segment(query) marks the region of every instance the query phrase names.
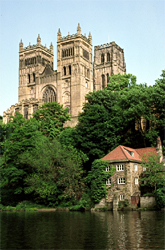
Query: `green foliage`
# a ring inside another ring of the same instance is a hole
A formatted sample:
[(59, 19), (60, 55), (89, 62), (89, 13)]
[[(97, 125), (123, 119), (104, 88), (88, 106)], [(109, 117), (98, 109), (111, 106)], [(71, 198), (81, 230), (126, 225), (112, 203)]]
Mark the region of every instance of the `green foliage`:
[(162, 187), (157, 189), (155, 193), (156, 200), (157, 206), (159, 209), (165, 207), (165, 187), (164, 186)]
[(49, 203), (54, 204), (54, 206), (60, 205), (60, 203), (67, 203), (67, 201), (72, 201), (72, 204), (76, 200), (81, 198), (84, 190), (84, 184), (82, 178), (83, 173), (82, 168), (82, 162), (85, 160), (84, 155), (80, 155), (74, 148), (67, 148), (61, 145), (58, 141), (54, 140), (51, 143), (48, 138), (45, 137), (42, 141), (38, 141), (34, 150), (30, 152), (25, 152), (21, 157), (21, 162), (33, 169), (32, 173), (28, 175), (25, 181), (28, 186), (24, 191), (28, 194), (33, 194), (39, 202), (49, 205)]
[(46, 136), (50, 137), (52, 139), (58, 136), (61, 131), (63, 131), (63, 124), (68, 120), (70, 120), (70, 115), (68, 114), (68, 110), (63, 108), (63, 106), (56, 102), (51, 102), (53, 103), (46, 103), (39, 107), (39, 109), (34, 112), (33, 117), (38, 121), (39, 121), (41, 128), (40, 126), (40, 131)]
[[(119, 75), (121, 74), (110, 77), (110, 82), (107, 87), (102, 90), (95, 91), (86, 95), (86, 103), (84, 104), (83, 111), (79, 116), (77, 125), (74, 129), (70, 129), (64, 132), (60, 138), (60, 140), (70, 143), (83, 152), (89, 157), (90, 163), (95, 159), (101, 158), (111, 150), (112, 150), (120, 144), (136, 148), (145, 147), (155, 145), (158, 134), (163, 139), (163, 131), (165, 122), (164, 111), (165, 89), (164, 80), (158, 80), (154, 86), (148, 86), (145, 84), (137, 84), (135, 75)], [(142, 118), (146, 125), (144, 128), (142, 125)]]
[(146, 171), (141, 174), (141, 179), (140, 177), (141, 185), (141, 189), (146, 188), (146, 190), (150, 190), (153, 192), (149, 194), (150, 193), (143, 194), (143, 196), (149, 196), (151, 195), (156, 197), (157, 207), (160, 208), (164, 207), (165, 205), (165, 189), (164, 187), (165, 173), (163, 170), (163, 163), (161, 163), (159, 162), (159, 158), (157, 155), (153, 154), (148, 156), (144, 155), (143, 160), (142, 166), (146, 168)]
[[(30, 172), (32, 170), (19, 162), (19, 155), (25, 151), (29, 151), (33, 149), (36, 139), (43, 136), (41, 132), (38, 131), (39, 125), (37, 121), (33, 119), (29, 120), (24, 119), (22, 115), (18, 113), (16, 117), (11, 117), (11, 120), (7, 123), (6, 127), (6, 131), (5, 139), (3, 143), (3, 154), (0, 160), (1, 162), (1, 189), (2, 203), (5, 205), (9, 204), (15, 205), (19, 200), (24, 199), (24, 179)], [(10, 133), (7, 132), (10, 131)]]
[(92, 163), (92, 167), (90, 172), (89, 170), (87, 177), (87, 181), (90, 185), (90, 194), (91, 198), (94, 202), (95, 203), (99, 203), (101, 199), (107, 195), (106, 180), (111, 176), (114, 174), (115, 168), (112, 166), (111, 165), (110, 171), (105, 171), (106, 167), (110, 166), (109, 165), (109, 163), (105, 161), (101, 160), (96, 160)]
[(163, 165), (162, 161), (160, 164), (159, 160), (159, 156), (155, 154), (151, 154), (147, 156), (145, 154), (143, 157), (143, 161), (141, 165), (146, 168), (146, 171), (142, 172), (140, 180), (142, 182), (141, 185), (142, 186), (149, 186), (154, 188), (154, 191), (156, 191), (158, 187), (163, 186), (164, 184), (165, 177), (165, 173), (163, 170)]

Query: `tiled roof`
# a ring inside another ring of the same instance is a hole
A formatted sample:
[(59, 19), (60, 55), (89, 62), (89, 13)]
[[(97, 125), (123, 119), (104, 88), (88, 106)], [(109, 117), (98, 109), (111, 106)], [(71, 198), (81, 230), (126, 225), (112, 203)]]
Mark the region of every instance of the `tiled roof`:
[(127, 147), (120, 145), (119, 146), (103, 157), (102, 160), (116, 161), (119, 160), (129, 160), (142, 161), (142, 158), (143, 154), (148, 155), (151, 153), (155, 153), (157, 154), (156, 148), (155, 147), (151, 147), (145, 148), (135, 149)]

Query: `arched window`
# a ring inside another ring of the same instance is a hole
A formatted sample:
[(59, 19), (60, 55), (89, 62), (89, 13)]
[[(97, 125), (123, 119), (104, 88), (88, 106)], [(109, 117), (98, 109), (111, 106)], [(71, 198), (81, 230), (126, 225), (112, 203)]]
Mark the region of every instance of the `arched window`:
[(107, 62), (110, 62), (110, 53), (108, 51), (107, 56)]
[(43, 94), (43, 98), (44, 102), (51, 102), (56, 101), (56, 96), (55, 92), (52, 87), (48, 86), (47, 86)]
[(33, 107), (33, 113), (38, 109), (38, 105), (36, 104), (34, 104)]
[(33, 82), (35, 82), (35, 73), (33, 73)]
[(71, 75), (71, 65), (69, 65), (69, 75)]
[(27, 119), (28, 119), (28, 106), (24, 106), (24, 118)]
[(87, 76), (89, 79), (89, 69), (87, 69)]
[(64, 66), (63, 68), (64, 72), (64, 77), (66, 74), (66, 67)]
[(104, 54), (102, 54), (101, 57), (101, 63), (104, 63)]
[(65, 107), (67, 108), (67, 111), (70, 115), (70, 107), (69, 106)]
[(102, 90), (105, 86), (105, 75), (102, 75)]
[(107, 83), (109, 83), (109, 73), (107, 73)]
[(30, 83), (30, 74), (28, 74), (28, 83)]

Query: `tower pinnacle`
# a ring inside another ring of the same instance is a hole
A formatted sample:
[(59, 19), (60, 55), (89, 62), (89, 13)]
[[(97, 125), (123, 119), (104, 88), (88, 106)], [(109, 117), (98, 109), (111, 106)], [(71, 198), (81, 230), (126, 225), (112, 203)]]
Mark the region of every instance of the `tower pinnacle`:
[(77, 31), (77, 35), (81, 35), (81, 28), (79, 22), (78, 24)]
[(41, 45), (41, 39), (39, 34), (38, 33), (37, 41), (37, 45)]

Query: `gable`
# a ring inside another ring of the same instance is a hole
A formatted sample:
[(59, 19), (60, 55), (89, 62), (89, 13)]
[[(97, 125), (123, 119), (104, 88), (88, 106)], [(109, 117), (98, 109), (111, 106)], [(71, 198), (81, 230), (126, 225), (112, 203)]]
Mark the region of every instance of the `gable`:
[(44, 76), (51, 75), (55, 72), (54, 71), (51, 67), (50, 64), (47, 63), (44, 70), (43, 71), (40, 75), (40, 76)]

